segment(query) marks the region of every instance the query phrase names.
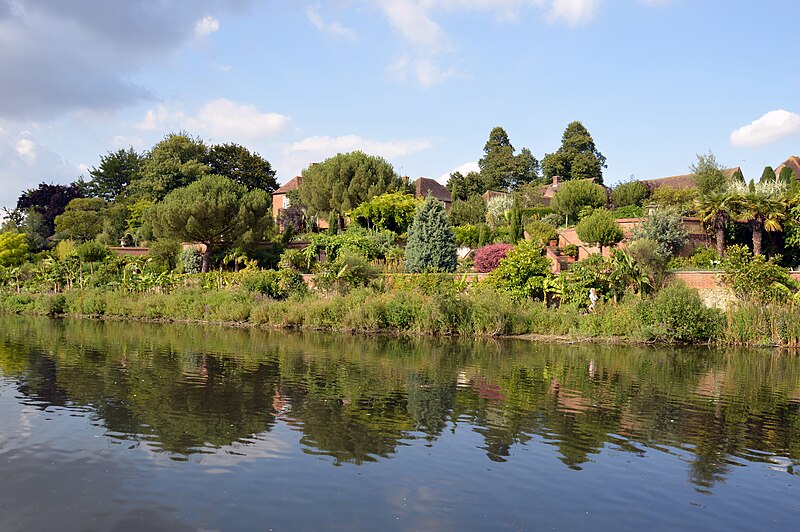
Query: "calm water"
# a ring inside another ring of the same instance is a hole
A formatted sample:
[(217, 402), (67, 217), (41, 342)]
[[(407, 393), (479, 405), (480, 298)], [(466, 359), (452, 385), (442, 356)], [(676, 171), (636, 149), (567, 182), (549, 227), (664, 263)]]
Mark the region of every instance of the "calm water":
[(207, 327), (56, 321), (0, 317), (0, 530), (316, 530), (329, 529), (394, 530), (597, 529), (797, 530), (800, 516), (800, 358), (775, 353), (548, 345), (517, 342), (433, 341), (231, 330)]

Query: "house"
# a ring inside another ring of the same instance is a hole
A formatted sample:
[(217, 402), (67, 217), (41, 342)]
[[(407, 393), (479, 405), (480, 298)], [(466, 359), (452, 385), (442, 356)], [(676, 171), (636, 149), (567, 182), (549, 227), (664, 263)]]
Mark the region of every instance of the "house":
[(776, 175), (780, 177), (780, 172), (787, 167), (793, 170), (796, 178), (800, 179), (800, 157), (796, 156), (792, 156), (778, 166), (775, 170)]
[(416, 198), (421, 198), (423, 199), (430, 195), (444, 203), (445, 209), (449, 210), (451, 206), (452, 198), (450, 191), (436, 180), (424, 177), (419, 177), (413, 184), (414, 194)]
[[(694, 174), (681, 174), (683, 175), (678, 175), (652, 179), (642, 180), (643, 183), (649, 187), (651, 191), (663, 186), (665, 186), (677, 189), (687, 189), (696, 187), (696, 180)], [(723, 169), (722, 171), (726, 178), (731, 178), (737, 171), (741, 171), (739, 166), (731, 168)]]
[[(302, 180), (302, 176), (296, 176), (272, 193), (272, 211), (273, 217), (276, 221), (281, 210), (290, 207), (290, 199), (287, 194), (300, 186)], [(322, 229), (328, 229), (328, 221), (320, 218), (317, 222), (317, 226)], [(279, 224), (279, 230), (283, 231), (284, 228)]]
[[(563, 183), (567, 181), (562, 178), (563, 177), (557, 176), (553, 176), (552, 183), (547, 185), (543, 188), (542, 195), (543, 205), (549, 207), (559, 187)], [(594, 178), (589, 178), (582, 180), (585, 181), (594, 182)]]
[(487, 190), (482, 196), (484, 202), (488, 204), (488, 202), (492, 199), (496, 197), (502, 196), (506, 196), (510, 195), (506, 192), (497, 191), (493, 190)]

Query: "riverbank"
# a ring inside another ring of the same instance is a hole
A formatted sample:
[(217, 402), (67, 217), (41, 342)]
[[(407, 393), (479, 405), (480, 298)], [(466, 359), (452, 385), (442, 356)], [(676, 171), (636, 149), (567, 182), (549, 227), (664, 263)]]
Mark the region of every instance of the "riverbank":
[(792, 306), (739, 306), (722, 311), (706, 307), (695, 291), (677, 285), (663, 290), (653, 298), (627, 298), (618, 303), (610, 301), (598, 304), (591, 314), (572, 305), (549, 306), (537, 301), (517, 301), (500, 292), (483, 289), (460, 291), (428, 287), (378, 290), (371, 288), (355, 289), (346, 294), (309, 294), (278, 300), (241, 289), (210, 289), (183, 287), (168, 293), (134, 293), (97, 289), (73, 290), (61, 293), (0, 292), (0, 312), (7, 313), (103, 319), (217, 324), (231, 326), (318, 330), (373, 334), (491, 337), (511, 336), (526, 339), (566, 342), (589, 341), (611, 343), (704, 343), (730, 345), (795, 347), (800, 344), (800, 312)]

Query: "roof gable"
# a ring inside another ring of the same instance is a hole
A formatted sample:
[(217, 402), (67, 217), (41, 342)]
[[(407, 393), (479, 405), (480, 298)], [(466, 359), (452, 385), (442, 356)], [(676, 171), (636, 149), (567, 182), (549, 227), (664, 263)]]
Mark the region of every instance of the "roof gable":
[(276, 190), (272, 195), (280, 194), (284, 194), (290, 191), (298, 188), (302, 180), (302, 176), (296, 176)]
[(446, 203), (450, 203), (452, 198), (449, 190), (438, 182), (430, 178), (420, 177), (414, 183), (415, 196), (419, 198), (424, 198), (431, 194), (436, 199)]

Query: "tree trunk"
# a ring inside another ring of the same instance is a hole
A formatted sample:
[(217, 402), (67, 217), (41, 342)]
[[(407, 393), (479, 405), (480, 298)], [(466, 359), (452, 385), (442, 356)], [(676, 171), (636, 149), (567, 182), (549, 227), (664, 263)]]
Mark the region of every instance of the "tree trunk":
[(204, 251), (202, 254), (202, 260), (201, 273), (208, 273), (210, 269), (211, 245), (206, 242)]
[(763, 230), (760, 225), (754, 225), (752, 230), (753, 250), (754, 255), (760, 255), (762, 251), (762, 244)]
[(725, 227), (718, 227), (716, 233), (716, 247), (718, 255), (721, 257), (724, 255), (725, 245)]

